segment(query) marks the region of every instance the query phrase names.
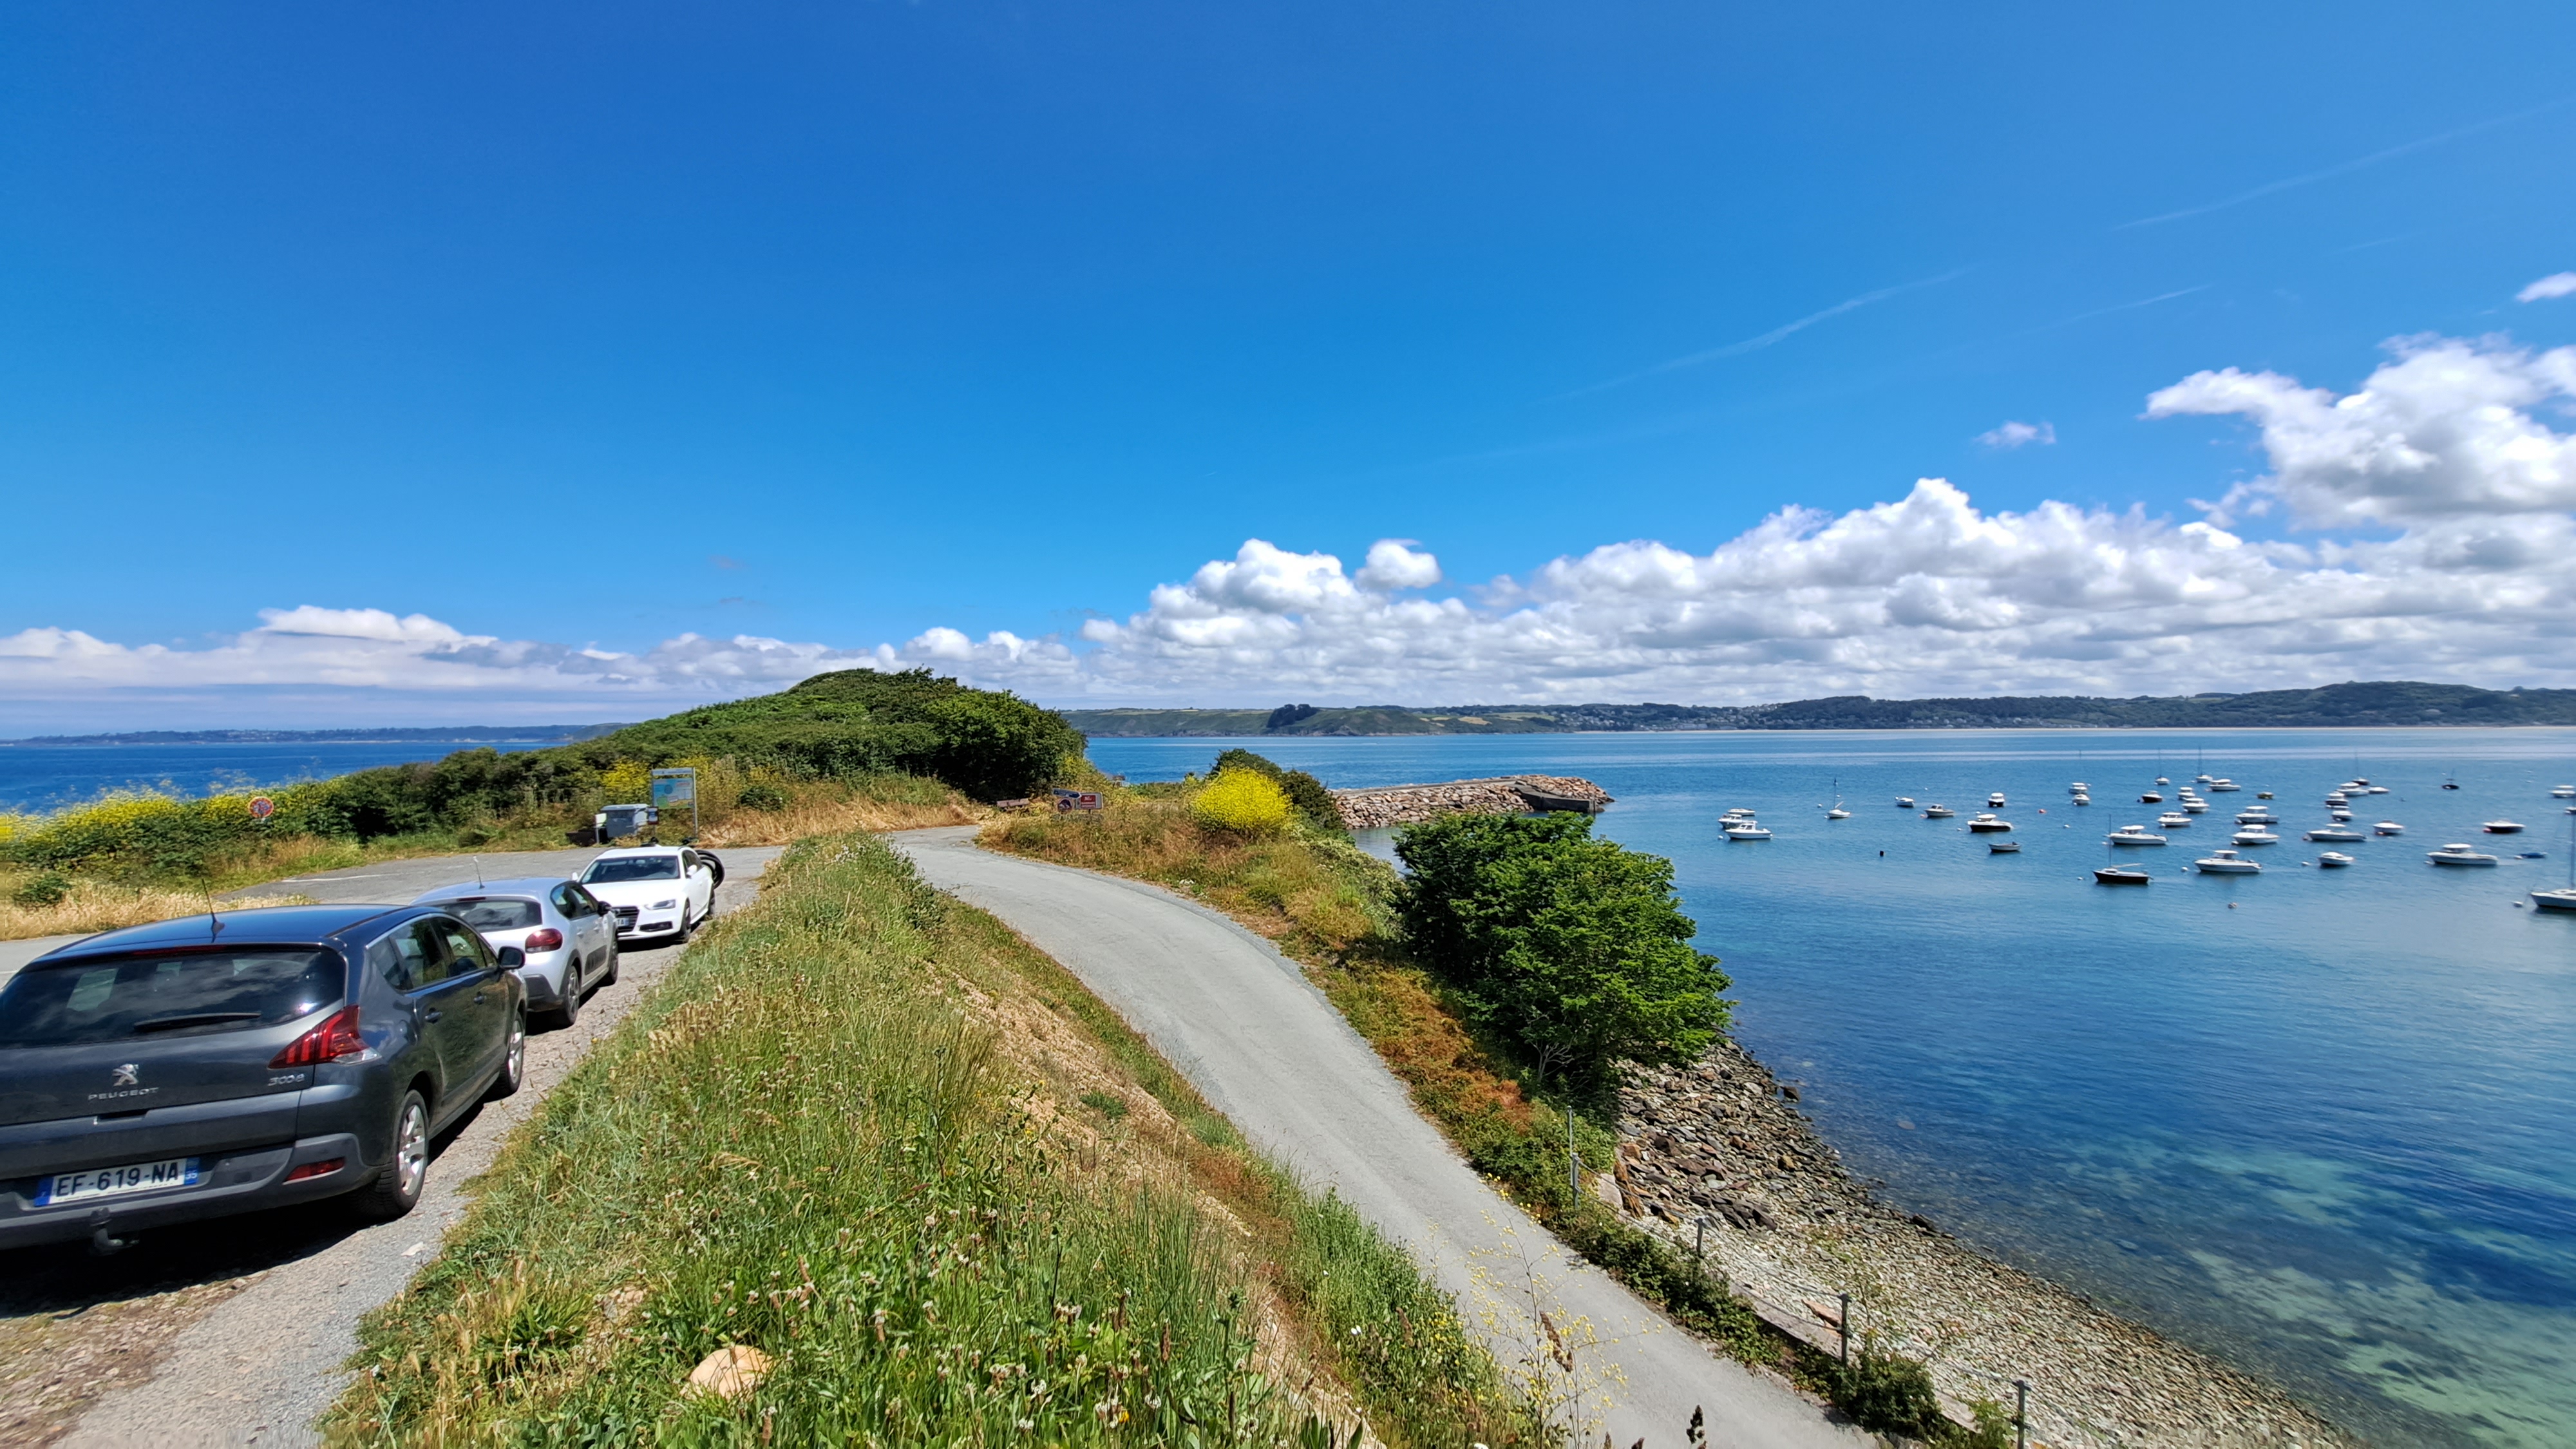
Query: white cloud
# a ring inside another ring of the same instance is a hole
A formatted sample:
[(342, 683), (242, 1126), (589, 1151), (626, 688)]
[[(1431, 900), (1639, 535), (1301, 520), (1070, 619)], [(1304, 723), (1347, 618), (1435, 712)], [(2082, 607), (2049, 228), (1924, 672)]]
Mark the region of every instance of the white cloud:
[(2394, 359), (2378, 368), (2359, 390), (2342, 397), (2271, 372), (2203, 371), (2150, 396), (2147, 417), (2238, 414), (2257, 422), (2273, 472), (2232, 489), (2212, 513), (2222, 523), (2238, 512), (2261, 513), (2275, 499), (2288, 504), (2297, 520), (2313, 528), (2430, 522), (2447, 518), (2561, 511), (2576, 507), (2576, 439), (2554, 431), (2532, 414), (2538, 405), (2576, 394), (2576, 347), (2531, 354), (2494, 339), (2470, 340), (2417, 337), (2390, 343)]
[(1977, 436), (1976, 441), (1989, 448), (2000, 450), (2015, 450), (2034, 443), (2044, 446), (2054, 445), (2057, 440), (2052, 424), (2045, 421), (2035, 424), (2013, 421), (2008, 421), (1994, 429)]
[(2576, 295), (2576, 270), (2553, 274), (2539, 279), (2527, 285), (2516, 294), (2516, 301), (2524, 303)]
[[(2551, 427), (2550, 409), (2576, 397), (2576, 348), (2534, 353), (2497, 340), (2403, 339), (2357, 389), (2342, 395), (2273, 373), (2201, 372), (2151, 396), (2149, 417), (2240, 416), (2252, 422), (2269, 469), (2191, 523), (2048, 501), (2025, 511), (1984, 511), (1950, 482), (1924, 478), (1899, 499), (1834, 515), (1792, 505), (1703, 553), (1648, 539), (1603, 544), (1446, 596), (1437, 558), (1409, 540), (1378, 540), (1355, 573), (1331, 552), (1298, 552), (1259, 538), (1150, 594), (1125, 618), (1093, 618), (1071, 639), (937, 628), (872, 649), (684, 634), (634, 654), (470, 635), (427, 616), (309, 606), (267, 611), (258, 626), (202, 649), (123, 645), (55, 625), (0, 638), (0, 701), (224, 701), (228, 719), (285, 725), (293, 700), (397, 699), (412, 718), (628, 717), (773, 688), (827, 669), (923, 665), (1053, 702), (1501, 701), (1653, 698), (1735, 703), (1834, 694), (2132, 693), (2280, 687), (2351, 678), (2417, 677), (2494, 684), (2576, 684), (2576, 438)], [(2304, 533), (2269, 540), (2238, 533), (2230, 518), (2281, 503)]]

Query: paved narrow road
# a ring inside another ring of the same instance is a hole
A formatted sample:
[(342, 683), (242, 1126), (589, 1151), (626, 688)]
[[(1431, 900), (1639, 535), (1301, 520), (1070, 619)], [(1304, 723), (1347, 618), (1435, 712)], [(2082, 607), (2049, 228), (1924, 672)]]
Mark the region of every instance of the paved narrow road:
[[(625, 1015), (679, 952), (668, 947), (624, 952), (619, 981), (592, 994), (574, 1028), (530, 1033), (526, 1082), (518, 1095), (482, 1106), (441, 1139), (420, 1206), (397, 1222), (360, 1227), (333, 1203), (160, 1230), (117, 1258), (95, 1259), (77, 1250), (25, 1250), (0, 1257), (0, 1316), (34, 1311), (69, 1312), (183, 1285), (257, 1274), (256, 1280), (165, 1339), (140, 1348), (156, 1364), (146, 1381), (121, 1383), (97, 1398), (62, 1444), (84, 1446), (290, 1445), (316, 1442), (310, 1424), (346, 1383), (340, 1365), (354, 1350), (357, 1319), (399, 1293), (415, 1271), (434, 1259), (443, 1233), (470, 1205), (467, 1182), (490, 1165), (505, 1137)], [(471, 860), (448, 857), (380, 864), (300, 878), (283, 887), (329, 902), (408, 901), (437, 886), (475, 878)], [(762, 871), (781, 852), (775, 847), (725, 849), (726, 882), (718, 897), (719, 916), (751, 903)], [(483, 856), (484, 878), (539, 874), (576, 875), (595, 849)]]
[(1679, 1447), (1694, 1408), (1705, 1410), (1710, 1443), (1737, 1449), (1844, 1449), (1873, 1442), (1776, 1383), (1716, 1356), (1596, 1268), (1572, 1262), (1550, 1236), (1487, 1185), (1412, 1107), (1404, 1089), (1291, 960), (1229, 918), (1153, 886), (977, 850), (969, 827), (899, 833), (890, 837), (932, 884), (998, 916), (1070, 969), (1141, 1032), (1262, 1150), (1318, 1188), (1331, 1187), (1435, 1274), (1507, 1365), (1533, 1362), (1544, 1353), (1534, 1319), (1540, 1310), (1599, 1339), (1577, 1357), (1587, 1446), (1606, 1430), (1617, 1446)]

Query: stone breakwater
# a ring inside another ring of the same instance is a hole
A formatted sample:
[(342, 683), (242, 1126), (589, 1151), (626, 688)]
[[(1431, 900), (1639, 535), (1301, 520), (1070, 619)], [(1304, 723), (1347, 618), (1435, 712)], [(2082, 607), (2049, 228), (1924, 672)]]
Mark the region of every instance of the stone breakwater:
[(1769, 1071), (1730, 1040), (1692, 1067), (1632, 1070), (1620, 1093), (1620, 1145), (1612, 1195), (1637, 1224), (1690, 1252), (1696, 1220), (1705, 1218), (1708, 1266), (1772, 1316), (1823, 1346), (1839, 1335), (1840, 1293), (1851, 1293), (1852, 1336), (1926, 1361), (1944, 1398), (1958, 1406), (1983, 1397), (2012, 1407), (2014, 1379), (2029, 1380), (2032, 1443), (2053, 1446), (2309, 1446), (2313, 1449), (2360, 1449), (2360, 1441), (2320, 1419), (2276, 1388), (2100, 1309), (2049, 1282), (1991, 1260), (1923, 1219), (1885, 1205), (1847, 1172)]
[(1346, 825), (1354, 830), (1420, 822), (1453, 813), (1518, 814), (1538, 810), (1566, 810), (1596, 813), (1613, 800), (1605, 789), (1582, 778), (1521, 775), (1448, 782), (1332, 791)]

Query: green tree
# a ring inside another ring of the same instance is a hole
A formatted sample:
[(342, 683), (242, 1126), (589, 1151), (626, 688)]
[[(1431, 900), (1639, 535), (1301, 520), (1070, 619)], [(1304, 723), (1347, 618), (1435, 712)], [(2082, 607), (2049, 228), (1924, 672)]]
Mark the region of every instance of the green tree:
[(1697, 1058), (1728, 1025), (1728, 1005), (1719, 995), (1730, 984), (1716, 960), (1691, 946), (1697, 927), (1678, 907), (1670, 862), (1592, 837), (1590, 817), (1578, 815), (1490, 816), (1461, 814), (1409, 827), (1398, 836), (1396, 851), (1410, 873), (1399, 903), (1401, 925), (1414, 955), (1456, 989), (1468, 1014), (1522, 1051), (1544, 1079), (1549, 1072), (1596, 1084), (1615, 1061), (1676, 1062)]

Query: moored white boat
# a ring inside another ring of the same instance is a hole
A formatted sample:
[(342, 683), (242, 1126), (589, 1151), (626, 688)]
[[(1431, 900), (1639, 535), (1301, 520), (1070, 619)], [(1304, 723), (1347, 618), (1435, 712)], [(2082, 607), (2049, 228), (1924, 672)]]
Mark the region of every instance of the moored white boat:
[(2334, 851), (2321, 852), (2317, 863), (2322, 868), (2337, 868), (2348, 867), (2356, 863), (2356, 858), (2350, 855)]
[(2576, 799), (2576, 785), (2562, 784), (2553, 787), (2550, 792), (2552, 798), (2561, 799)]
[(2208, 783), (2208, 788), (2212, 793), (2238, 791), (2241, 787), (2228, 778), (2221, 777)]
[(1997, 839), (1989, 842), (1990, 853), (2019, 853), (2022, 847), (2017, 841), (2009, 839)]
[(2120, 828), (2106, 836), (2106, 843), (2115, 846), (2163, 846), (2168, 843), (2166, 837), (2150, 832), (2143, 824), (2132, 824)]
[(2154, 790), (2142, 792), (2139, 798), (2140, 803), (2156, 804), (2162, 802), (2164, 798), (2162, 794)]
[(1972, 833), (2001, 833), (2010, 832), (2013, 828), (2012, 823), (2001, 819), (1990, 813), (1980, 813), (1970, 819), (1966, 828)]
[(2193, 822), (2188, 814), (2177, 811), (2167, 811), (2158, 817), (2157, 826), (2162, 829), (2175, 829), (2188, 828)]
[(2428, 853), (2427, 860), (2435, 865), (2452, 866), (2494, 866), (2499, 862), (2496, 856), (2480, 853), (2467, 843), (2452, 843)]
[(2082, 781), (2071, 782), (2068, 791), (2070, 795), (2089, 793), (2089, 784)]
[(2385, 837), (2397, 837), (2405, 834), (2405, 828), (2401, 823), (2383, 820), (2372, 827), (2374, 834)]
[(1723, 828), (1722, 833), (1729, 841), (1766, 841), (1772, 838), (1772, 832), (1753, 819), (1745, 818), (1729, 822)]
[(1914, 808), (1915, 800), (1911, 797), (1898, 796), (1895, 800), (1896, 808), (1909, 809)]
[(2329, 811), (2330, 819), (2339, 822), (2345, 822), (2353, 819), (2353, 811), (2347, 807), (2335, 807)]
[(2279, 843), (2280, 836), (2258, 825), (2241, 828), (2231, 837), (2232, 843), (2238, 846), (2264, 846)]
[(2089, 793), (2080, 793), (2071, 797), (2070, 803), (2075, 806), (2083, 807), (2090, 806), (2092, 802)]
[(2481, 828), (2485, 833), (2503, 835), (2520, 833), (2526, 828), (2523, 824), (2509, 820), (2501, 819), (2483, 823)]
[(1946, 819), (1955, 817), (1956, 812), (1943, 805), (1936, 803), (1925, 808), (1922, 814), (1923, 818), (1930, 819)]
[(2268, 808), (2259, 806), (2239, 813), (2236, 817), (2236, 823), (2240, 825), (2274, 825), (2279, 823), (2279, 817)]
[(1827, 809), (1825, 818), (1832, 820), (1841, 820), (1850, 818), (1851, 812), (1838, 805)]
[(2199, 859), (2194, 862), (2195, 867), (2203, 873), (2228, 874), (2260, 874), (2263, 868), (2259, 863), (2241, 858), (2235, 850), (2223, 849), (2215, 852), (2213, 856)]
[(1987, 799), (1986, 804), (1989, 809), (2000, 809), (2005, 807), (2007, 802), (2005, 794), (1999, 791), (1990, 793)]
[(2312, 842), (2355, 843), (2364, 841), (2367, 837), (2360, 830), (2337, 826), (2309, 830), (2304, 833), (2303, 839)]
[(2097, 883), (2109, 885), (2130, 885), (2143, 886), (2151, 883), (2151, 877), (2145, 869), (2134, 867), (2109, 866), (2095, 869), (2093, 873)]
[(2344, 806), (2350, 802), (2345, 792), (2338, 790), (2328, 793), (2324, 798), (2324, 803), (2329, 806)]
[(2204, 799), (2194, 798), (2181, 801), (2181, 808), (2186, 814), (2193, 815), (2204, 814), (2211, 808), (2209, 802)]
[(2536, 890), (2529, 893), (2534, 906), (2540, 909), (2576, 911), (2576, 886)]

